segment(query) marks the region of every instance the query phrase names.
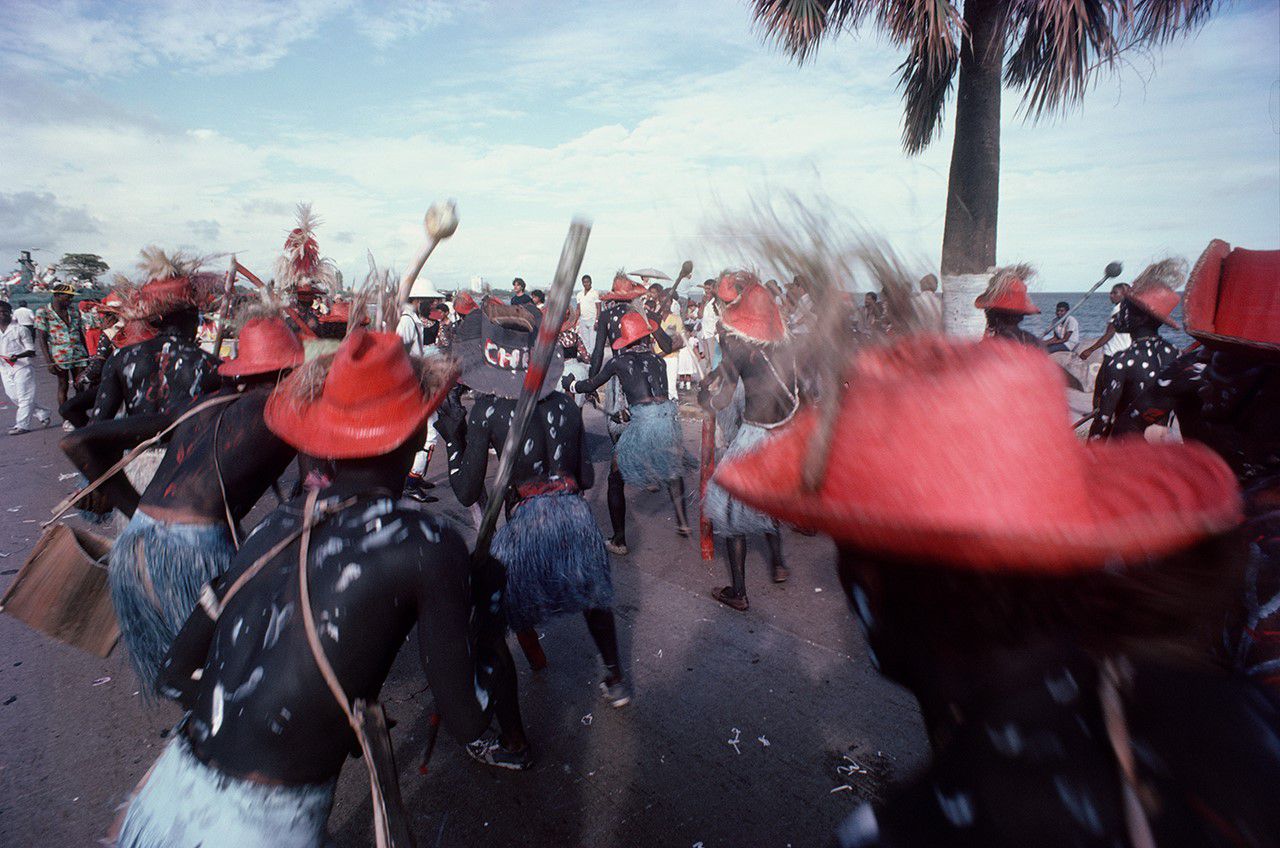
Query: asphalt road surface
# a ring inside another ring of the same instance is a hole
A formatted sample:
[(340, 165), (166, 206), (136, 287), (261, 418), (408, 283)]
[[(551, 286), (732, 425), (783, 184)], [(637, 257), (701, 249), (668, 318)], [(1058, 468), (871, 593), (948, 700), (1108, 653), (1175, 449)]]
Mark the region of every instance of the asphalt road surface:
[[(532, 674), (519, 653), (521, 705), (536, 755), (536, 767), (521, 774), (476, 766), (444, 733), (425, 777), (417, 769), (432, 699), (422, 675), (413, 636), (402, 651), (384, 690), (404, 795), (420, 848), (471, 846), (826, 846), (837, 823), (864, 800), (874, 800), (923, 762), (927, 746), (913, 698), (874, 673), (835, 577), (831, 542), (784, 530), (784, 547), (794, 576), (786, 585), (771, 585), (761, 549), (753, 546), (748, 559), (749, 613), (737, 613), (710, 599), (709, 590), (728, 581), (723, 563), (700, 560), (697, 540), (677, 538), (667, 494), (631, 488), (627, 556), (612, 561), (620, 634), (637, 695), (630, 706), (614, 710), (598, 699), (599, 659), (580, 616), (558, 618), (541, 629), (551, 668)], [(120, 648), (104, 661), (63, 645), (0, 614), (0, 847), (97, 845), (124, 800), (158, 754), (179, 714), (171, 704), (145, 701)], [(51, 507), (77, 486), (59, 449), (56, 426), (17, 437), (0, 436), (0, 592), (7, 588), (37, 539)], [(339, 846), (371, 845), (370, 806), (365, 768), (349, 760), (340, 781), (329, 831)], [(609, 527), (603, 487), (610, 453), (602, 416), (589, 408), (586, 417), (600, 486), (587, 493), (601, 527)], [(473, 536), (469, 517), (443, 485), (444, 453), (437, 450), (430, 473), (441, 485), (439, 511)], [(38, 396), (45, 407), (54, 406), (52, 378), (42, 372)], [(12, 426), (13, 407), (0, 397), (0, 434)], [(686, 440), (696, 456), (697, 421), (685, 421)], [(269, 493), (259, 511), (275, 504)]]

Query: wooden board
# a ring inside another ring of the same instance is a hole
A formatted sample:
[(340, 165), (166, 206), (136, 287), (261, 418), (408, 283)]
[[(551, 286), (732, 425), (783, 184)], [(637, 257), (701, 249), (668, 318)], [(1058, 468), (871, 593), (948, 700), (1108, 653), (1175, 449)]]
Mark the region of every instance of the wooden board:
[(101, 657), (108, 656), (119, 638), (119, 628), (112, 604), (107, 579), (106, 560), (112, 546), (109, 540), (85, 530), (73, 528), (65, 524), (55, 524), (40, 539), (12, 584), (0, 600), (0, 610), (58, 640)]

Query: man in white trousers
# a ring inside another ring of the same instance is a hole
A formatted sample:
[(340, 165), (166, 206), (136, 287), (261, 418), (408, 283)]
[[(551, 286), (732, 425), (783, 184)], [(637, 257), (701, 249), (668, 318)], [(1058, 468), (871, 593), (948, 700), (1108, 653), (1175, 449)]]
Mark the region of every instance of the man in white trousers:
[[(444, 294), (436, 290), (430, 280), (419, 278), (411, 288), (408, 301), (403, 307), (396, 331), (410, 357), (424, 357), (439, 354), (437, 341), (441, 322), (431, 317), (432, 309), (445, 298)], [(435, 424), (436, 417), (434, 412), (428, 420), (427, 438), (422, 450), (416, 453), (404, 491), (405, 495), (423, 503), (435, 502), (439, 499), (428, 494), (429, 489), (434, 488), (434, 484), (424, 478), (433, 452), (436, 435)]]
[(49, 425), (50, 417), (49, 412), (35, 404), (35, 383), (31, 363), (35, 353), (35, 345), (30, 329), (14, 320), (10, 304), (6, 301), (0, 301), (0, 379), (5, 393), (17, 408), (15, 426), (7, 432), (11, 435), (19, 435), (31, 431), (33, 419), (43, 426)]

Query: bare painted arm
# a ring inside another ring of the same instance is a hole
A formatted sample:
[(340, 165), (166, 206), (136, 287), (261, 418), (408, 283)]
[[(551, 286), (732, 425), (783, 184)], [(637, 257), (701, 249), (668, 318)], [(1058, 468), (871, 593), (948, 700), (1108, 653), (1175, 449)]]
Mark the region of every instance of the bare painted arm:
[[(172, 417), (161, 414), (131, 416), (123, 419), (94, 422), (65, 437), (59, 446), (74, 465), (92, 482), (104, 474), (128, 451), (162, 430), (172, 421)], [(99, 488), (113, 506), (131, 518), (140, 500), (140, 494), (129, 481), (124, 471), (115, 474)]]

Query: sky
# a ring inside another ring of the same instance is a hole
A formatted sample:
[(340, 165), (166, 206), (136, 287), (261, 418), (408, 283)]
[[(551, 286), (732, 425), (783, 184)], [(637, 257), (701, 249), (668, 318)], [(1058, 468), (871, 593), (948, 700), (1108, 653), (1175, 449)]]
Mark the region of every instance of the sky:
[[(148, 244), (206, 254), (232, 253), (258, 274), (269, 274), (299, 202), (310, 202), (322, 220), (318, 241), (349, 281), (363, 279), (370, 251), (382, 267), (403, 267), (422, 240), (424, 211), (436, 200), (456, 198), (461, 223), (456, 235), (437, 249), (423, 274), (445, 289), (478, 276), (501, 288), (519, 274), (534, 288), (549, 286), (570, 219), (581, 214), (594, 223), (583, 269), (605, 285), (615, 269), (654, 266), (672, 271), (690, 257), (698, 280), (729, 264), (756, 264), (734, 244), (747, 208), (785, 196), (815, 198), (880, 233), (922, 273), (937, 269), (940, 251), (954, 109), (938, 140), (920, 156), (906, 156), (900, 147), (901, 105), (894, 74), (902, 53), (869, 31), (826, 42), (815, 60), (800, 67), (760, 37), (745, 2), (589, 2), (277, 0), (161, 0), (149, 3), (0, 0), (8, 30), (0, 50), (0, 271), (14, 266), (20, 248), (38, 248), (37, 261), (54, 261), (65, 252), (97, 252), (117, 271), (132, 273), (138, 250)], [(1163, 255), (1197, 256), (1212, 237), (1253, 248), (1280, 248), (1280, 3), (1230, 3), (1203, 29), (1100, 78), (1082, 106), (1034, 125), (1021, 120), (1018, 92), (1005, 93), (998, 262), (1034, 262), (1041, 291), (1086, 290), (1112, 258), (1124, 261), (1129, 276)]]

